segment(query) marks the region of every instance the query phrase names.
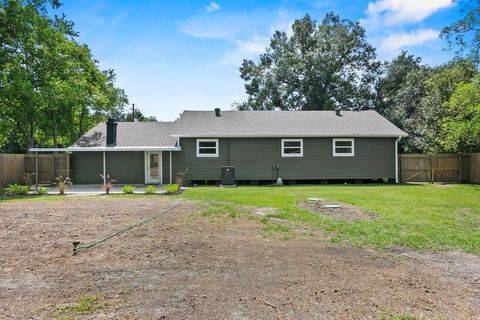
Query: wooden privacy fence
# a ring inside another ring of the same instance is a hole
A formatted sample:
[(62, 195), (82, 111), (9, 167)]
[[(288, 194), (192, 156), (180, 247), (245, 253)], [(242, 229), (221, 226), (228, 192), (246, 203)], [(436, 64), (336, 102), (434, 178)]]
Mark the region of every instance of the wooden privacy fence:
[(400, 176), (401, 183), (410, 182), (446, 182), (469, 183), (480, 183), (480, 153), (474, 153), (472, 154), (403, 154), (399, 156)]
[(17, 183), (24, 184), (24, 179), (23, 177), (25, 172), (37, 172), (37, 176), (33, 175), (31, 179), (33, 183), (46, 184), (52, 183), (54, 177), (59, 175), (66, 176), (70, 176), (70, 163), (68, 154), (38, 154), (38, 160), (35, 154), (0, 154), (0, 187), (5, 187), (10, 184)]
[(25, 169), (24, 154), (0, 154), (0, 187), (5, 187), (10, 184), (19, 183), (23, 183), (23, 176)]

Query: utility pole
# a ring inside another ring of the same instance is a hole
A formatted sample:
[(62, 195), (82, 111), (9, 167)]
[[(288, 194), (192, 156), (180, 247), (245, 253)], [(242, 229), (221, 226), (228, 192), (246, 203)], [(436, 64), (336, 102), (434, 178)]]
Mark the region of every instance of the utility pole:
[(134, 121), (135, 119), (135, 105), (136, 104), (132, 103), (132, 122), (136, 122)]

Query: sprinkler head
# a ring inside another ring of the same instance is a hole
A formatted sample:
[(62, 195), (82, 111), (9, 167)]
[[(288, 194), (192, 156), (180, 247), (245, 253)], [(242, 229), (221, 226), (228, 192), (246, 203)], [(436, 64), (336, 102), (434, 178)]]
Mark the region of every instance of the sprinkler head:
[(80, 241), (75, 241), (73, 242), (72, 243), (73, 247), (74, 245), (73, 251), (73, 255), (76, 255), (78, 253), (77, 248), (80, 243)]

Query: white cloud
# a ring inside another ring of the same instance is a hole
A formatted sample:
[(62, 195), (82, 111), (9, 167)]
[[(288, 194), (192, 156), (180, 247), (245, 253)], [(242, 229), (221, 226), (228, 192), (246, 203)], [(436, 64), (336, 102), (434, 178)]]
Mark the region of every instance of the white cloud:
[(265, 52), (265, 48), (269, 45), (271, 37), (276, 30), (286, 32), (288, 36), (292, 34), (293, 15), (285, 10), (278, 10), (274, 12), (262, 10), (257, 10), (252, 12), (232, 14), (230, 13), (221, 13), (213, 19), (210, 15), (205, 14), (199, 15), (181, 23), (179, 26), (180, 31), (186, 34), (197, 38), (214, 39), (220, 39), (231, 43), (233, 49), (228, 49), (224, 54), (221, 60), (224, 64), (239, 65), (243, 59), (249, 59), (254, 58), (261, 53)]
[(439, 31), (431, 29), (419, 29), (412, 32), (405, 32), (391, 33), (381, 41), (381, 49), (388, 52), (400, 50), (401, 49), (407, 47), (419, 45), (432, 40), (438, 39)]
[(205, 8), (208, 13), (216, 11), (220, 9), (220, 5), (216, 2), (213, 1)]
[(267, 37), (254, 36), (254, 37), (248, 40), (238, 40), (234, 41), (236, 46), (234, 49), (229, 51), (225, 53), (222, 59), (222, 63), (229, 65), (238, 65), (245, 59), (250, 59), (261, 54), (265, 52), (266, 47), (269, 45), (270, 39)]
[(441, 9), (449, 8), (455, 4), (452, 0), (377, 0), (369, 3), (366, 12), (368, 16), (366, 19), (362, 19), (362, 23), (365, 25), (395, 25), (405, 23), (419, 22), (430, 16)]

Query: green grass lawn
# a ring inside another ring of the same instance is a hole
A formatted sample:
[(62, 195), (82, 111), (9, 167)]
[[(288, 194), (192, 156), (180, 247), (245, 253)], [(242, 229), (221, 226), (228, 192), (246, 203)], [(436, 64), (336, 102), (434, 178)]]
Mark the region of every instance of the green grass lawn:
[[(480, 186), (466, 185), (450, 185), (446, 186), (428, 185), (327, 185), (325, 186), (241, 187), (237, 188), (199, 187), (188, 190), (182, 196), (188, 199), (223, 202), (239, 205), (247, 205), (278, 208), (279, 217), (287, 220), (301, 221), (326, 230), (332, 237), (332, 241), (345, 241), (360, 245), (371, 245), (380, 247), (403, 246), (416, 249), (441, 250), (460, 250), (480, 255)], [(365, 209), (378, 215), (378, 219), (371, 221), (347, 221), (313, 213), (297, 206), (297, 203), (307, 197), (317, 197), (327, 200), (345, 202)]]

